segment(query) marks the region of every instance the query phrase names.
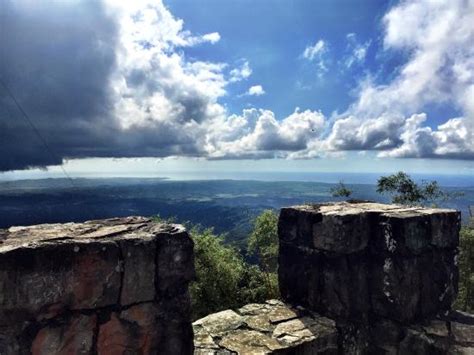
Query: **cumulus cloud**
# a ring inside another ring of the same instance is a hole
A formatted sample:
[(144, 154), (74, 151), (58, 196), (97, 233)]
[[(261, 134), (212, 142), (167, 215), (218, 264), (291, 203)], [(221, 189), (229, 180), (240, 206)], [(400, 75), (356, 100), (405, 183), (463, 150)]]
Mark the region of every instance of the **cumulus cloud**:
[(207, 137), (209, 157), (214, 159), (225, 158), (250, 158), (285, 157), (290, 153), (300, 150), (307, 149), (308, 144), (311, 140), (320, 136), (327, 120), (321, 112), (308, 110), (301, 111), (297, 108), (292, 114), (281, 120), (277, 119), (272, 111), (253, 108), (244, 110), (242, 115), (233, 115), (213, 121), (214, 130), (210, 131)]
[[(212, 158), (283, 156), (305, 146), (325, 119), (319, 112), (297, 111), (279, 122), (271, 111), (253, 109), (238, 115), (230, 115), (218, 100), (226, 95), (228, 85), (248, 78), (252, 73), (249, 63), (244, 60), (235, 68), (226, 63), (202, 61), (186, 58), (185, 47), (217, 43), (221, 36), (215, 32), (197, 35), (186, 30), (183, 21), (174, 17), (161, 1), (107, 2), (55, 3), (47, 7), (24, 0), (7, 3), (7, 20), (4, 26), (6, 42), (2, 43), (6, 56), (2, 63), (1, 74), (49, 146), (47, 150), (22, 117), (6, 92), (1, 92), (0, 148), (2, 152), (0, 171), (60, 164), (63, 159), (90, 157), (137, 157), (196, 156)], [(261, 85), (255, 85), (248, 90), (249, 95), (263, 95), (264, 91)]]
[[(462, 1), (441, 1), (437, 2), (411, 1), (401, 3), (390, 10), (383, 19), (385, 29), (384, 44), (385, 50), (399, 50), (409, 53), (409, 59), (401, 68), (398, 76), (386, 85), (378, 85), (369, 79), (361, 84), (360, 93), (357, 99), (347, 112), (336, 119), (332, 131), (324, 142), (325, 149), (340, 150), (381, 150), (380, 156), (405, 157), (437, 157), (474, 158), (474, 112), (473, 108), (474, 96), (474, 29), (474, 3)], [(427, 118), (423, 110), (432, 104), (446, 104), (451, 105), (461, 111), (463, 116), (454, 118), (447, 118), (445, 123), (434, 129), (428, 126), (423, 126)]]
[(254, 85), (256, 86), (251, 86), (248, 90), (246, 94), (252, 96), (260, 96), (265, 94), (265, 92), (262, 86), (260, 85)]
[(232, 69), (230, 72), (230, 82), (236, 82), (241, 81), (248, 78), (252, 73), (252, 69), (251, 69), (248, 61), (244, 61), (241, 65), (240, 67)]
[(302, 54), (302, 58), (315, 63), (316, 65), (318, 76), (322, 76), (326, 72), (328, 71), (325, 55), (328, 50), (328, 45), (324, 40), (320, 39), (313, 45), (308, 45), (305, 49)]
[[(64, 159), (91, 157), (139, 157), (194, 156), (212, 159), (281, 157), (286, 158), (311, 158), (348, 150), (378, 151), (380, 156), (399, 157), (417, 157), (474, 158), (474, 12), (474, 3), (465, 1), (433, 2), (418, 1), (402, 2), (390, 9), (383, 19), (384, 31), (383, 50), (404, 52), (408, 59), (392, 81), (380, 84), (370, 77), (360, 83), (360, 92), (353, 104), (342, 115), (334, 115), (328, 120), (321, 112), (297, 109), (288, 117), (277, 117), (272, 111), (255, 108), (245, 110), (240, 114), (230, 114), (222, 101), (228, 94), (229, 86), (249, 78), (253, 72), (247, 60), (241, 60), (238, 65), (187, 58), (185, 49), (200, 45), (219, 45), (220, 35), (216, 32), (197, 34), (188, 31), (183, 21), (177, 18), (159, 1), (144, 0), (131, 2), (100, 1), (56, 2), (46, 6), (26, 0), (21, 0), (4, 4), (2, 47), (0, 74), (43, 136), (53, 154), (49, 153), (25, 121), (6, 92), (0, 88), (0, 171), (58, 164)], [(454, 106), (461, 113), (456, 117), (448, 117), (437, 127), (429, 126), (425, 108), (434, 103)], [(303, 50), (302, 58), (315, 64), (320, 74), (327, 71), (325, 57), (328, 46), (323, 39)], [(345, 63), (350, 67), (364, 60), (369, 43), (357, 43), (354, 36), (350, 53), (353, 58)], [(246, 92), (252, 96), (265, 93), (261, 85), (254, 85)]]

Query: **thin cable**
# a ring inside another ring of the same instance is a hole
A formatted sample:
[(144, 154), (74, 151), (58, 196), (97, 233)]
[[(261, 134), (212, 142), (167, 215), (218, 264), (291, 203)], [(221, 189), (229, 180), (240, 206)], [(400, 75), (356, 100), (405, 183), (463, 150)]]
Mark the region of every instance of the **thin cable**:
[[(35, 133), (38, 137), (54, 161), (62, 161), (54, 152), (50, 147), (37, 128), (31, 120), (28, 115), (19, 103), (11, 91), (2, 79), (0, 77), (0, 83), (13, 101), (21, 113), (28, 123), (31, 128)], [(63, 165), (61, 163), (60, 167), (63, 173), (69, 181), (74, 188), (76, 187), (73, 180), (67, 172)]]

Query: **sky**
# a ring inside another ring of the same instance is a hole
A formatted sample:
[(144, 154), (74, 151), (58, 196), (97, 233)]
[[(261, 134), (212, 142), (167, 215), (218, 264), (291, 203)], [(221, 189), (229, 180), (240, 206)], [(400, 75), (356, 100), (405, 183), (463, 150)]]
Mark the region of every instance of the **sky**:
[(53, 175), (65, 169), (73, 175), (83, 173), (94, 175), (150, 171), (159, 175), (167, 170), (198, 171), (240, 171), (245, 170), (294, 171), (388, 172), (402, 169), (409, 172), (474, 175), (474, 7), (473, 0), (392, 1), (370, 0), (276, 0), (272, 1), (228, 0), (101, 1), (79, 0), (61, 1), (1, 0), (0, 8), (0, 177), (16, 178)]

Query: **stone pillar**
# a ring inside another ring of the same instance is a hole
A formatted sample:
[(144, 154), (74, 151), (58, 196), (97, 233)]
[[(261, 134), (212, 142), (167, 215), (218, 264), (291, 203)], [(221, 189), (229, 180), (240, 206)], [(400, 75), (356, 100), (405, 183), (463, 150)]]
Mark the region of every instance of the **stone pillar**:
[(159, 224), (142, 217), (129, 217), (81, 223), (39, 225), (30, 227), (14, 227), (0, 232), (0, 354), (123, 354), (128, 353), (153, 354), (157, 353), (176, 354), (189, 354), (193, 352), (188, 285), (194, 276), (193, 243), (183, 226)]
[(290, 303), (300, 305), (334, 319), (366, 324), (381, 319), (387, 319), (408, 325), (450, 310), (457, 293), (458, 268), (456, 264), (460, 222), (460, 213), (453, 210), (408, 207), (370, 203), (344, 203), (338, 203), (290, 207), (281, 210), (278, 229), (280, 241), (279, 262), (279, 282), (282, 299)]

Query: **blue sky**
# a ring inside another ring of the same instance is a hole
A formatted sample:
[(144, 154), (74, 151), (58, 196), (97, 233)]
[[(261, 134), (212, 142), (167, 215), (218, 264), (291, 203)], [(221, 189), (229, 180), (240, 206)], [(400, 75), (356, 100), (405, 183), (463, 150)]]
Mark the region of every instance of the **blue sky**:
[[(474, 167), (474, 3), (460, 0), (432, 2), (420, 1), (316, 1), (180, 0), (119, 2), (115, 1), (35, 2), (21, 0), (3, 2), (2, 51), (0, 55), (0, 76), (6, 87), (0, 87), (0, 170), (5, 178), (56, 175), (60, 163), (74, 175), (127, 174), (132, 171), (160, 174), (167, 171), (243, 170), (385, 172), (401, 169), (418, 173), (473, 174)], [(12, 94), (33, 123), (34, 130), (13, 100)]]
[[(237, 63), (243, 59), (248, 60), (252, 68), (252, 75), (248, 80), (230, 88), (226, 102), (231, 112), (238, 112), (249, 105), (272, 109), (279, 117), (284, 117), (292, 113), (296, 105), (306, 109), (321, 110), (326, 114), (346, 109), (353, 99), (351, 92), (359, 79), (365, 75), (367, 71), (374, 73), (381, 69), (391, 73), (395, 68), (397, 58), (376, 58), (376, 49), (380, 44), (376, 34), (381, 32), (380, 20), (389, 5), (381, 1), (257, 1), (195, 1), (179, 0), (165, 2), (176, 16), (184, 19), (187, 28), (196, 33), (219, 32), (221, 39), (218, 45), (190, 48), (185, 51), (189, 56), (214, 61), (224, 61), (228, 63)], [(321, 39), (328, 43), (329, 49), (324, 59), (327, 63), (328, 70), (322, 77), (318, 77), (318, 70), (313, 63), (309, 63), (300, 56), (309, 44), (313, 44)], [(356, 65), (348, 71), (340, 61), (351, 54), (347, 37), (351, 33), (355, 34), (357, 43), (373, 42), (363, 65)], [(259, 97), (239, 97), (252, 84), (264, 86), (266, 94)]]

